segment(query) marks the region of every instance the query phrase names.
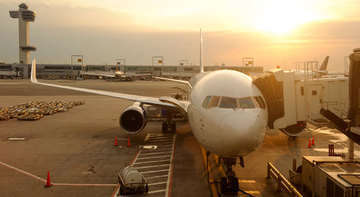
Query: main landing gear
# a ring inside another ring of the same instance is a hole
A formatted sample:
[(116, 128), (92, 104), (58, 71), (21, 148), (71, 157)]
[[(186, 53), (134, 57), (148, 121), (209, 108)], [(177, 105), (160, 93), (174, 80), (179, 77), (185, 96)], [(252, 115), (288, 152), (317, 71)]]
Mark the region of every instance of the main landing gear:
[(176, 131), (176, 122), (174, 121), (168, 122), (170, 121), (164, 121), (162, 124), (162, 132), (165, 133), (172, 133)]
[(167, 118), (162, 124), (162, 132), (165, 133), (175, 133), (176, 131), (176, 121), (173, 120), (173, 113), (168, 112), (170, 113), (167, 114)]

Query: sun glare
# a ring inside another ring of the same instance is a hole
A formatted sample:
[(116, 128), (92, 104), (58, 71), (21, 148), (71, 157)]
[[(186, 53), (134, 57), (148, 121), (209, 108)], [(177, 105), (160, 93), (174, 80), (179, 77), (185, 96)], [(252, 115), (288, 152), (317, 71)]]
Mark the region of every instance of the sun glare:
[(265, 32), (272, 33), (277, 35), (281, 35), (289, 33), (295, 29), (300, 25), (315, 19), (315, 14), (310, 13), (309, 10), (304, 9), (300, 1), (278, 0), (273, 1), (264, 1), (264, 3), (262, 12), (257, 14), (255, 18), (255, 23), (254, 25), (257, 30)]

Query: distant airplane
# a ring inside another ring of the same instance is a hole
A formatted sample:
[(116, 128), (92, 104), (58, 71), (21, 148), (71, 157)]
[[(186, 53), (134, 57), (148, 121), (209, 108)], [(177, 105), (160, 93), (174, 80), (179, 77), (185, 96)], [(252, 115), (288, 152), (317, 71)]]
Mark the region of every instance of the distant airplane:
[(136, 79), (148, 77), (148, 78), (152, 77), (152, 74), (148, 73), (140, 73), (142, 74), (136, 73), (126, 73), (122, 71), (116, 71), (114, 72), (81, 72), (80, 74), (83, 76), (90, 76), (101, 77), (107, 79), (117, 79), (127, 81), (132, 81)]
[(326, 56), (321, 65), (319, 70), (322, 71), (327, 71), (328, 62), (329, 60), (329, 56)]
[(217, 154), (226, 166), (227, 172), (227, 176), (222, 179), (222, 188), (231, 188), (231, 191), (237, 191), (238, 187), (237, 179), (231, 167), (236, 164), (236, 159), (240, 157), (240, 163), (244, 168), (244, 162), (243, 157), (252, 152), (262, 144), (264, 137), (267, 123), (268, 115), (266, 103), (262, 94), (258, 88), (254, 85), (251, 78), (243, 73), (231, 70), (221, 70), (210, 72), (204, 72), (204, 67), (202, 63), (202, 36), (200, 31), (200, 73), (196, 75), (189, 81), (166, 79), (172, 81), (184, 84), (190, 89), (189, 101), (183, 101), (175, 99), (171, 97), (162, 97), (158, 98), (126, 94), (114, 92), (73, 87), (39, 82), (36, 77), (36, 60), (32, 61), (31, 82), (36, 84), (53, 87), (78, 91), (107, 96), (134, 101), (134, 104), (125, 109), (121, 115), (119, 121), (120, 125), (128, 135), (134, 135), (140, 133), (146, 125), (147, 119), (143, 106), (145, 104), (159, 106), (168, 110), (167, 116), (167, 120), (162, 123), (162, 132), (175, 132), (176, 128), (176, 124), (173, 117), (176, 112), (180, 112), (187, 116), (193, 133), (198, 142), (209, 152)]

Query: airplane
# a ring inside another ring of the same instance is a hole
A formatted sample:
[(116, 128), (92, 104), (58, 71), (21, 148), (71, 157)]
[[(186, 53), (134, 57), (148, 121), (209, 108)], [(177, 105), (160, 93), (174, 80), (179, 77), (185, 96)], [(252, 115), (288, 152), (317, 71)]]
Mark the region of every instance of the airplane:
[(298, 70), (300, 69), (292, 70), (291, 69), (291, 73), (293, 71), (295, 72), (295, 76), (298, 78), (305, 79), (303, 78), (310, 77), (318, 78), (320, 77), (328, 74), (328, 72), (327, 68), (329, 60), (329, 56), (326, 56), (321, 65), (320, 66), (319, 70), (311, 70), (310, 66), (309, 68), (308, 66), (309, 71), (308, 69), (307, 71), (304, 65), (304, 70)]
[(139, 78), (150, 78), (152, 75), (148, 73), (140, 73), (142, 74), (134, 73), (126, 73), (122, 71), (108, 72), (83, 72), (83, 71), (79, 73), (84, 77), (88, 76), (90, 77), (94, 76), (95, 77), (99, 77), (107, 79), (118, 79), (124, 81), (132, 81)]
[(187, 116), (193, 133), (199, 144), (205, 148), (209, 153), (217, 154), (223, 163), (226, 170), (226, 177), (222, 177), (221, 184), (222, 191), (239, 192), (238, 180), (232, 168), (236, 164), (237, 158), (240, 158), (240, 165), (244, 168), (244, 161), (243, 157), (254, 151), (262, 144), (265, 134), (268, 116), (267, 106), (263, 96), (259, 89), (253, 83), (252, 78), (240, 72), (231, 70), (220, 70), (209, 72), (204, 72), (204, 66), (202, 63), (202, 35), (200, 30), (200, 72), (189, 81), (176, 80), (170, 79), (169, 80), (186, 85), (189, 89), (189, 101), (183, 101), (167, 96), (158, 98), (126, 94), (114, 92), (59, 85), (41, 82), (36, 79), (36, 59), (32, 61), (31, 82), (35, 84), (107, 96), (133, 101), (134, 103), (123, 111), (119, 120), (120, 127), (129, 135), (135, 135), (143, 131), (147, 121), (147, 117), (144, 111), (143, 105), (152, 105), (161, 107), (168, 111), (166, 119), (162, 124), (162, 132), (176, 132), (176, 124), (173, 118), (174, 114), (179, 112)]

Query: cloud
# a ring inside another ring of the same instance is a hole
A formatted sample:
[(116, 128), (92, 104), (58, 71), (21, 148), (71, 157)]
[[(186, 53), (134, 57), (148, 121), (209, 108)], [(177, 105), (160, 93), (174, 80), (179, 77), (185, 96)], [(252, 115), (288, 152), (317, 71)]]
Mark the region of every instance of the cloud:
[[(84, 54), (87, 64), (113, 64), (116, 58), (126, 57), (129, 64), (151, 64), (151, 56), (164, 56), (165, 64), (178, 64), (179, 59), (187, 59), (194, 64), (199, 64), (199, 34), (196, 20), (192, 20), (189, 15), (185, 21), (181, 21), (179, 16), (174, 16), (174, 24), (178, 24), (182, 27), (186, 27), (186, 21), (192, 24), (190, 28), (159, 29), (150, 18), (147, 24), (142, 24), (137, 18), (127, 12), (115, 12), (111, 10), (94, 6), (82, 6), (81, 3), (71, 4), (60, 3), (35, 0), (29, 7), (37, 12), (36, 22), (30, 25), (31, 44), (37, 47), (37, 51), (32, 54), (38, 58), (40, 63), (70, 63), (70, 55), (75, 54)], [(309, 23), (304, 25), (291, 35), (279, 37), (257, 32), (246, 32), (232, 31), (225, 28), (221, 31), (208, 28), (204, 28), (204, 58), (207, 65), (217, 64), (242, 65), (242, 57), (254, 57), (257, 65), (266, 66), (271, 69), (276, 65), (290, 65), (296, 61), (315, 60), (321, 61), (326, 55), (330, 55), (330, 69), (342, 71), (343, 57), (351, 53), (352, 49), (360, 46), (360, 21), (354, 20), (338, 20), (336, 21), (325, 21)], [(17, 27), (17, 21), (9, 18), (8, 11), (16, 8), (18, 4), (0, 2), (0, 22), (2, 29), (2, 35), (0, 39), (0, 60), (7, 62), (14, 62), (18, 60)], [(218, 20), (214, 23), (220, 24)]]

